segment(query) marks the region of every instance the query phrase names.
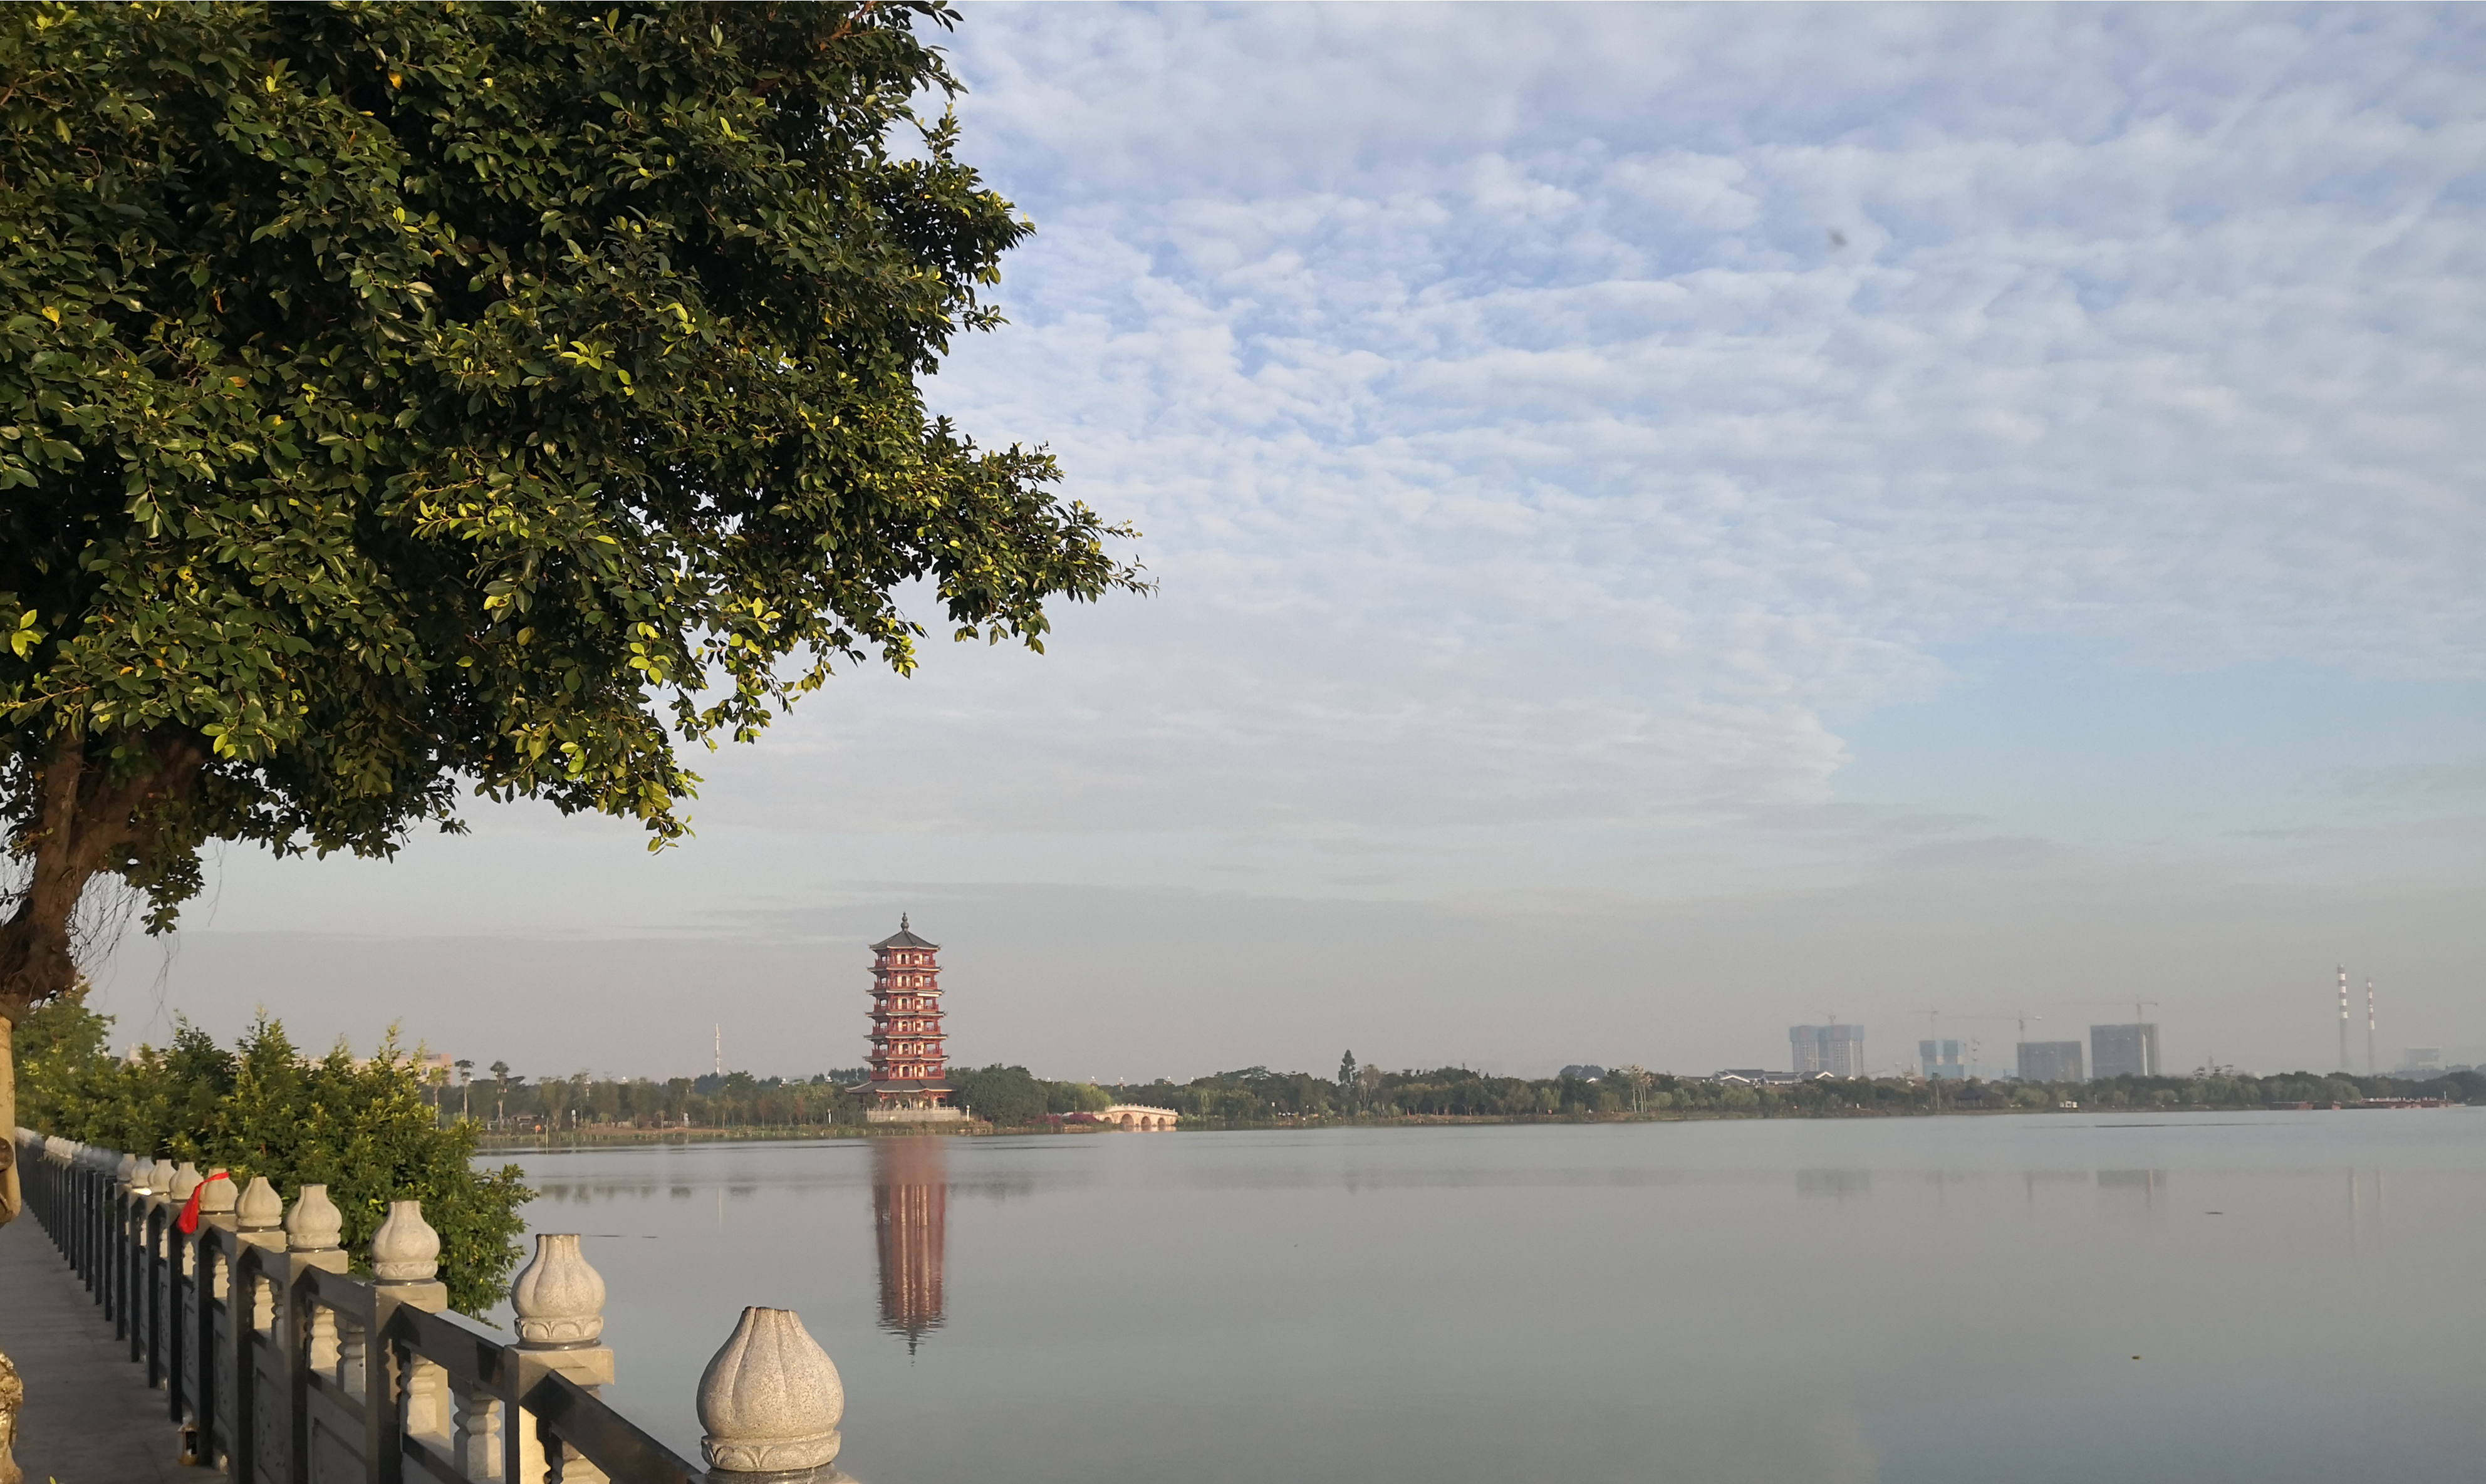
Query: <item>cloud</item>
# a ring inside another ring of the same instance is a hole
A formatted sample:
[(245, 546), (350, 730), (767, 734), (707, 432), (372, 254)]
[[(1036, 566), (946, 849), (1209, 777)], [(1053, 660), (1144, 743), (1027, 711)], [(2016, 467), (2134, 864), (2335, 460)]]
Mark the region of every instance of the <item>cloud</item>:
[(1077, 617), (1040, 668), (933, 663), (905, 703), (877, 692), (807, 736), (873, 774), (931, 769), (945, 784), (867, 805), (872, 818), (937, 827), (967, 817), (1059, 829), (1709, 820), (1828, 801), (1847, 752), (1823, 717), (1925, 695), (1951, 681), (1941, 650), (1993, 631), (2059, 636), (2177, 671), (2280, 658), (2400, 674), (2475, 678), (2486, 664), (2486, 512), (2465, 450), (2486, 378), (2477, 168), (2486, 128), (2472, 78), (2486, 30), (2462, 13), (1984, 12), (994, 9), (977, 10), (958, 42), (970, 151), (1040, 225), (1002, 286), (1012, 326), (961, 347), (936, 387), (939, 405), (983, 435), (1051, 442), (1082, 499), (1140, 522), (1163, 596)]

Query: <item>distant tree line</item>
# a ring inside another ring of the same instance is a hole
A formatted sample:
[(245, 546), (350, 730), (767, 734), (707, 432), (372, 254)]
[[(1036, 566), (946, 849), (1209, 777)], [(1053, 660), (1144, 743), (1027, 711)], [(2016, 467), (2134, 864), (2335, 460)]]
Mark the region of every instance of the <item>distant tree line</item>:
[(803, 1129), (862, 1123), (861, 1103), (851, 1086), (869, 1076), (865, 1068), (835, 1069), (804, 1077), (758, 1077), (747, 1071), (666, 1079), (594, 1077), (587, 1072), (531, 1079), (498, 1059), (485, 1068), (460, 1060), (448, 1077), (435, 1077), (428, 1095), (444, 1120), (469, 1120), (495, 1134), (549, 1135), (603, 1129)]
[[(492, 1133), (540, 1136), (618, 1130), (804, 1130), (862, 1126), (869, 1100), (866, 1067), (835, 1069), (804, 1077), (757, 1077), (745, 1070), (668, 1080), (597, 1078), (586, 1073), (530, 1080), (502, 1060), (482, 1069), (462, 1060), (431, 1086), (430, 1096), (444, 1120), (468, 1119)], [(998, 1065), (953, 1069), (948, 1077), (955, 1101), (977, 1117), (1003, 1127), (1019, 1127), (1056, 1116), (1099, 1113), (1114, 1100), (1092, 1084), (1045, 1081), (1022, 1066)]]
[(2074, 1084), (1871, 1078), (1829, 1079), (1763, 1086), (1652, 1072), (1637, 1066), (1573, 1065), (1552, 1079), (1500, 1077), (1458, 1066), (1394, 1071), (1357, 1062), (1350, 1051), (1336, 1079), (1256, 1066), (1177, 1084), (1168, 1081), (1105, 1087), (1113, 1101), (1174, 1109), (1190, 1126), (1246, 1126), (1316, 1120), (1381, 1120), (1448, 1117), (1551, 1118), (1729, 1115), (1828, 1116), (2056, 1109), (2070, 1103), (2085, 1109), (2246, 1109), (2302, 1104), (2354, 1106), (2378, 1098), (2427, 1097), (2461, 1103), (2486, 1100), (2486, 1074), (2460, 1072), (2424, 1080), (2299, 1072), (2258, 1078), (2225, 1071), (2159, 1078), (2122, 1077)]
[[(1079, 1125), (1114, 1103), (1159, 1107), (1180, 1113), (1187, 1128), (1234, 1128), (1333, 1121), (1379, 1122), (1446, 1118), (1533, 1119), (1735, 1116), (1810, 1117), (2087, 1109), (2244, 1109), (2303, 1104), (2355, 1106), (2376, 1098), (2431, 1097), (2486, 1104), (2486, 1075), (2463, 1071), (2426, 1080), (2298, 1072), (2257, 1078), (2222, 1070), (2181, 1077), (2108, 1079), (2080, 1084), (1860, 1077), (1764, 1086), (1655, 1072), (1634, 1065), (1573, 1064), (1550, 1078), (1503, 1077), (1461, 1066), (1388, 1071), (1347, 1054), (1335, 1077), (1254, 1066), (1190, 1080), (1103, 1085), (1038, 1078), (1024, 1066), (998, 1063), (949, 1072), (954, 1101), (978, 1119), (1005, 1129)], [(463, 1060), (427, 1074), (419, 1092), (438, 1125), (469, 1124), (478, 1134), (537, 1138), (695, 1130), (718, 1133), (859, 1132), (866, 1124), (868, 1068), (852, 1066), (794, 1077), (759, 1077), (747, 1071), (664, 1079), (596, 1077), (589, 1073), (531, 1078), (499, 1059), (484, 1067)]]

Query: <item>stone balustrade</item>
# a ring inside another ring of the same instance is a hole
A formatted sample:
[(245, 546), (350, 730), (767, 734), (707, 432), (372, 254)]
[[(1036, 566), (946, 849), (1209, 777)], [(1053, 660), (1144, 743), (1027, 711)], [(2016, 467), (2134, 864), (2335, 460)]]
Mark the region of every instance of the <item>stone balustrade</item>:
[[(263, 1176), (237, 1187), (230, 1174), (16, 1130), (26, 1204), (76, 1271), (181, 1430), (186, 1460), (216, 1469), (237, 1484), (419, 1479), (537, 1484), (852, 1484), (834, 1465), (842, 1444), (843, 1388), (833, 1363), (791, 1311), (749, 1306), (705, 1369), (695, 1400), (704, 1434), (699, 1464), (681, 1458), (612, 1408), (598, 1394), (616, 1376), (614, 1352), (601, 1344), (605, 1285), (572, 1234), (543, 1233), (511, 1291), (517, 1339), (511, 1343), (450, 1312), (437, 1272), (440, 1239), (414, 1199), (394, 1200), (366, 1255), (373, 1278), (357, 1278), (340, 1243), (343, 1217), (320, 1184), (300, 1187), (290, 1205)], [(200, 1196), (197, 1231), (182, 1233), (177, 1218), (194, 1192)]]

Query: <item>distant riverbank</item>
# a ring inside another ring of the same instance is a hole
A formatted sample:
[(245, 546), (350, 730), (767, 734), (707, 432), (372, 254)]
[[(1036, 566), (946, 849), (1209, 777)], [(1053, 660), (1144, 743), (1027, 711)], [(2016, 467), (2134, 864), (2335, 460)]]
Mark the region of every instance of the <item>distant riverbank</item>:
[[(1479, 1126), (1688, 1123), (1784, 1119), (1910, 1118), (2143, 1113), (2304, 1112), (2306, 1105), (2160, 1104), (2122, 1107), (2040, 1107), (1998, 1102), (1987, 1106), (1818, 1109), (1779, 1108), (1541, 1115), (1510, 1114), (1286, 1117), (1259, 1120), (1184, 1117), (1177, 1130), (1212, 1132), (1330, 1128), (1352, 1129)], [(1086, 1137), (1123, 1131), (1102, 1124), (1063, 1123), (1004, 1126), (975, 1118), (965, 1122), (934, 1125), (844, 1124), (718, 1128), (640, 1128), (592, 1125), (576, 1131), (481, 1134), (478, 1150), (499, 1153), (624, 1146), (870, 1139), (928, 1132), (957, 1137)], [(2407, 1105), (2377, 1102), (2332, 1105), (2331, 1111), (2372, 1113), (2412, 1111)], [(2467, 1105), (2442, 1102), (2425, 1106), (2440, 1111)]]

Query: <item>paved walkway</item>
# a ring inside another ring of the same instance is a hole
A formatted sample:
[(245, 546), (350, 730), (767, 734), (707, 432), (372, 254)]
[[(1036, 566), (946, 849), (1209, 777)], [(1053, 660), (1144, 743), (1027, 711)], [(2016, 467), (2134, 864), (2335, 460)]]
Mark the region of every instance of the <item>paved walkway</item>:
[(114, 1341), (112, 1326), (30, 1213), (0, 1228), (0, 1349), (14, 1360), (27, 1390), (14, 1455), (29, 1484), (108, 1484), (201, 1480), (206, 1474), (178, 1465), (179, 1431), (167, 1418), (165, 1393), (146, 1387), (144, 1367), (127, 1360), (126, 1341)]

